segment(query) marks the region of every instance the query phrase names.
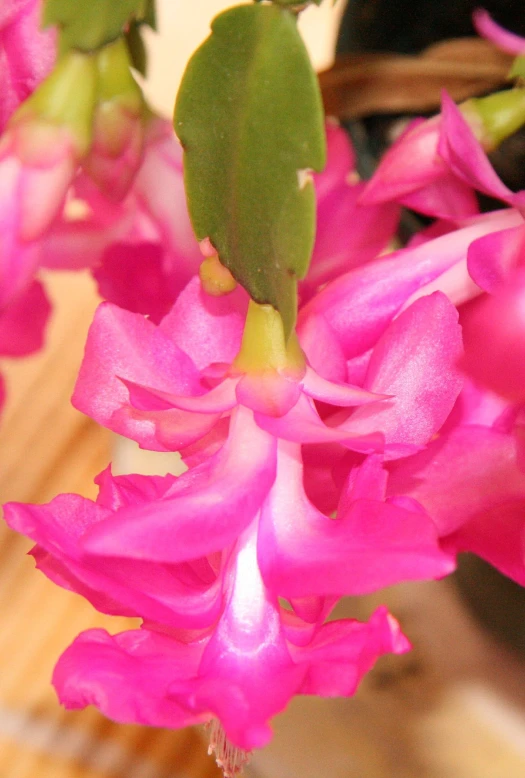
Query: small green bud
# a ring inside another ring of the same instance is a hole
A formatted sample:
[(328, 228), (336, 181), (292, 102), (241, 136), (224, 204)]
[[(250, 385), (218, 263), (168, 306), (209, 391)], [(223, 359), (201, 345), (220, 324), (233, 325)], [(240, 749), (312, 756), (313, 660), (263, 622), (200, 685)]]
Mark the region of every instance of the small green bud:
[(489, 151), (497, 147), (501, 142), (521, 128), (525, 123), (525, 89), (516, 88), (490, 94), (485, 97), (471, 99), (462, 104), (462, 109), (469, 120), (471, 112), (476, 114), (482, 125), (482, 135), (480, 139), (485, 149)]

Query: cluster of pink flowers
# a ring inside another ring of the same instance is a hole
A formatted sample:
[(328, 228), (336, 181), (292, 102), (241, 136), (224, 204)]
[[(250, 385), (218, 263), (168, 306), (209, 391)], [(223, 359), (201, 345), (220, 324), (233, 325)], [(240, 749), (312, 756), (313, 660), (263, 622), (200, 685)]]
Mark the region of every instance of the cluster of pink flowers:
[[(133, 171), (115, 199), (110, 161), (80, 166), (73, 153), (42, 156), (34, 167), (20, 152), (24, 132), (19, 123), (8, 129), (0, 192), (17, 196), (2, 234), (5, 286), (31, 283), (36, 266), (92, 267), (104, 298), (91, 327), (73, 403), (101, 424), (153, 451), (180, 452), (187, 469), (181, 476), (99, 475), (96, 502), (68, 493), (43, 506), (8, 504), (4, 513), (9, 526), (33, 538), (36, 564), (56, 584), (81, 594), (103, 613), (141, 618), (143, 626), (114, 636), (101, 629), (83, 632), (60, 658), (53, 678), (61, 701), (72, 709), (94, 704), (114, 720), (177, 727), (218, 719), (231, 744), (245, 751), (265, 745), (271, 736), (269, 721), (295, 694), (350, 695), (379, 655), (410, 648), (395, 619), (382, 608), (366, 623), (328, 618), (341, 596), (365, 594), (400, 581), (440, 578), (453, 570), (458, 552), (473, 551), (525, 586), (525, 460), (522, 453), (525, 337), (524, 294), (525, 194), (508, 191), (496, 175), (464, 112), (445, 95), (440, 117), (414, 125), (393, 145), (368, 185), (355, 180), (353, 153), (343, 130), (327, 124), (329, 156), (326, 170), (317, 176), (318, 233), (310, 272), (299, 288), (301, 303), (296, 331), (286, 340), (280, 316), (269, 306), (255, 304), (241, 287), (219, 297), (206, 293), (197, 274), (202, 259), (184, 204), (180, 150), (166, 122), (148, 121), (140, 155), (129, 138), (111, 163)], [(437, 219), (405, 247), (381, 257), (395, 233), (402, 203)], [(509, 207), (480, 215), (475, 190), (500, 199)], [(25, 189), (42, 194), (28, 224)]]

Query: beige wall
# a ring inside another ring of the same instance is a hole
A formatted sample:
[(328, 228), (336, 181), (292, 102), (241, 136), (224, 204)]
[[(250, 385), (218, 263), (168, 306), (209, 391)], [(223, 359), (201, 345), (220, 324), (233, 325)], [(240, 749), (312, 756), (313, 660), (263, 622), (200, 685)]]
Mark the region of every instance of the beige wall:
[[(171, 114), (175, 93), (186, 63), (194, 50), (208, 34), (210, 20), (222, 10), (236, 3), (223, 0), (157, 0), (159, 15), (159, 34), (149, 36), (150, 51), (150, 76), (148, 86), (149, 97), (155, 107), (167, 115)], [(300, 25), (315, 65), (318, 69), (328, 66), (332, 59), (337, 23), (344, 6), (343, 0), (339, 0), (334, 7), (332, 0), (324, 0), (322, 6), (310, 8), (301, 15)]]

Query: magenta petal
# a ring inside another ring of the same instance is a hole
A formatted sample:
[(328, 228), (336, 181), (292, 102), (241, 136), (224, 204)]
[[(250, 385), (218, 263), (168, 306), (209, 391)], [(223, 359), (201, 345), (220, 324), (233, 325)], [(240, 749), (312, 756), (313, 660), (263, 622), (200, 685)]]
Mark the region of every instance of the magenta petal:
[(524, 254), (525, 246), (525, 223), (516, 227), (505, 230), (495, 231), (473, 241), (468, 250), (468, 269), (475, 282), (484, 290), (492, 293), (507, 279), (511, 271), (516, 268)]
[(301, 346), (307, 357), (309, 363), (318, 374), (331, 381), (344, 382), (347, 376), (347, 370), (345, 354), (334, 331), (322, 314), (313, 311), (308, 315), (304, 316), (300, 323), (299, 333)]
[[(300, 341), (314, 369), (326, 378), (338, 381), (346, 380), (346, 369), (341, 374), (340, 357), (336, 367), (328, 372), (323, 369), (323, 351), (331, 361), (330, 350), (334, 342), (348, 361), (372, 348), (392, 320), (409, 298), (422, 287), (437, 279), (451, 267), (466, 259), (468, 249), (472, 241), (497, 229), (505, 229), (524, 222), (516, 211), (505, 211), (497, 216), (477, 218), (467, 226), (415, 247), (401, 250), (351, 271), (332, 282), (305, 306), (300, 313), (298, 328)], [(320, 338), (321, 346), (316, 345), (316, 332)]]
[(163, 494), (176, 479), (172, 476), (161, 479), (136, 476), (128, 476), (115, 479), (108, 473), (104, 473), (102, 498), (105, 503), (111, 503), (111, 508), (98, 505), (76, 495), (60, 495), (47, 505), (35, 506), (12, 503), (5, 506), (5, 518), (10, 527), (30, 537), (38, 544), (32, 552), (39, 569), (57, 585), (82, 595), (100, 611), (114, 615), (137, 616), (169, 625), (188, 628), (206, 627), (214, 622), (220, 611), (220, 584), (206, 559), (195, 569), (185, 565), (164, 565), (125, 559), (87, 557), (83, 548), (83, 536), (88, 529), (111, 517), (113, 512), (128, 506), (140, 506)]
[(38, 281), (34, 281), (26, 290), (6, 306), (0, 314), (0, 355), (5, 356), (23, 356), (38, 350), (43, 346), (44, 338), (44, 329), (51, 312), (51, 306), (47, 298), (43, 287)]
[(386, 397), (378, 395), (359, 387), (341, 383), (337, 383), (327, 380), (308, 367), (303, 382), (303, 390), (305, 394), (317, 400), (340, 407), (355, 406), (361, 405), (376, 401)]
[(121, 380), (123, 378), (139, 385), (178, 395), (193, 395), (202, 393), (198, 372), (189, 357), (158, 328), (150, 321), (142, 316), (128, 312), (106, 303), (100, 306), (89, 331), (85, 354), (73, 396), (73, 405), (108, 428), (137, 440), (141, 446), (155, 450), (176, 450), (205, 435), (217, 420), (211, 415), (197, 415), (177, 410), (160, 411), (156, 408), (146, 411), (134, 409), (130, 402), (129, 391)]
[(502, 183), (458, 107), (445, 91), (442, 97), (442, 127), (439, 145), (439, 153), (456, 175), (470, 185), (490, 196), (500, 199), (512, 205), (524, 205), (524, 198), (521, 194), (516, 195)]
[(166, 410), (172, 408), (183, 410), (193, 413), (221, 413), (231, 409), (237, 404), (236, 391), (238, 380), (226, 378), (220, 384), (203, 394), (192, 396), (175, 395), (170, 393), (139, 385), (131, 381), (121, 379), (128, 389), (130, 396), (130, 403), (139, 410)]
[(443, 543), (446, 547), (457, 552), (467, 551), (477, 554), (498, 569), (505, 575), (516, 581), (521, 585), (525, 586), (525, 499), (509, 501), (481, 512), (473, 517), (455, 532), (444, 538)]
[(258, 548), (259, 565), (267, 585), (284, 597), (294, 598), (315, 595), (360, 595), (405, 580), (441, 577), (453, 570), (453, 561), (440, 548), (434, 523), (423, 511), (413, 512), (388, 503), (366, 499), (353, 501), (335, 521), (318, 512), (307, 500), (302, 483), (302, 467), (299, 453), (290, 448), (279, 451), (277, 480), (261, 512)]
[(256, 427), (249, 412), (240, 408), (233, 417), (228, 440), (225, 446), (210, 460), (179, 477), (171, 490), (164, 498), (143, 507), (129, 508), (93, 528), (86, 536), (85, 548), (89, 553), (175, 563), (198, 558), (230, 545), (254, 518), (275, 477), (275, 440)]
[(388, 489), (390, 495), (407, 495), (418, 501), (430, 515), (436, 524), (440, 536), (448, 535), (464, 525), (471, 517), (515, 499), (525, 498), (525, 475), (519, 468), (516, 461), (516, 441), (511, 435), (480, 426), (466, 426), (430, 443), (425, 451), (410, 458), (391, 465)]
[(517, 35), (505, 29), (496, 23), (485, 9), (478, 8), (473, 11), (473, 23), (476, 30), (480, 36), (485, 38), (493, 43), (501, 50), (509, 54), (518, 56), (525, 53), (525, 38)]
[(203, 292), (199, 277), (194, 277), (179, 296), (171, 311), (161, 322), (160, 330), (172, 340), (187, 354), (191, 357), (197, 368), (202, 369), (213, 363), (231, 363), (239, 352), (249, 299), (245, 291), (239, 287), (229, 294), (218, 297), (213, 297)]
[(364, 205), (371, 205), (402, 198), (415, 190), (432, 183), (447, 172), (444, 162), (437, 154), (440, 116), (427, 120), (417, 119), (412, 121), (408, 127), (385, 153), (372, 177), (368, 183), (359, 201)]
[(385, 435), (386, 444), (425, 445), (447, 419), (463, 383), (456, 364), (462, 352), (461, 331), (456, 310), (442, 293), (438, 292), (415, 302), (395, 320), (375, 347), (368, 369), (365, 386), (372, 391), (391, 395), (393, 399), (358, 408), (343, 426), (350, 433), (365, 435), (380, 431)]
[(343, 273), (376, 257), (388, 244), (395, 234), (399, 216), (399, 206), (393, 202), (376, 205), (359, 205), (357, 201), (365, 185), (364, 183), (353, 184), (344, 179), (322, 200), (318, 201), (316, 240), (307, 276), (299, 285), (300, 298), (302, 303), (309, 299), (320, 286)]
[(97, 282), (100, 295), (107, 300), (129, 311), (150, 316), (151, 320), (157, 323), (170, 311), (178, 290), (171, 276), (164, 268), (165, 248), (159, 244), (146, 242), (134, 243), (117, 242), (110, 245), (102, 255), (101, 264), (92, 273)]
[(269, 370), (265, 372), (243, 375), (238, 382), (236, 392), (238, 403), (247, 407), (256, 412), (276, 417), (280, 417), (287, 413), (297, 402), (301, 394), (301, 386), (298, 380), (287, 377), (274, 370)]
[(463, 327), (464, 331), (465, 353), (460, 365), (475, 381), (506, 398), (520, 403), (525, 401), (525, 269), (522, 268), (510, 275), (509, 279), (496, 293), (493, 297), (485, 297), (465, 318)]
[(301, 693), (328, 697), (337, 696), (348, 696), (354, 693), (361, 679), (371, 668), (379, 657), (386, 653), (403, 654), (411, 648), (410, 643), (401, 632), (398, 622), (383, 608), (378, 608), (367, 623), (361, 623), (350, 619), (330, 622), (322, 626), (306, 649), (299, 647), (291, 650), (293, 658), (297, 663), (308, 662), (308, 673), (301, 688)]
[(324, 423), (308, 398), (302, 395), (294, 407), (283, 417), (271, 417), (264, 414), (255, 413), (255, 419), (259, 427), (277, 438), (305, 444), (310, 443), (320, 443), (339, 442), (353, 450), (368, 453), (378, 450), (382, 450), (385, 440), (380, 432), (369, 435), (354, 434), (344, 429), (328, 426)]
[(436, 218), (456, 221), (470, 217), (478, 213), (479, 209), (478, 201), (472, 188), (452, 174), (445, 172), (438, 180), (404, 196), (400, 201), (404, 206)]
[(179, 678), (187, 679), (196, 673), (202, 649), (201, 643), (181, 643), (161, 635), (143, 630), (135, 630), (112, 636), (100, 628), (83, 632), (62, 655), (53, 673), (53, 683), (62, 704), (69, 709), (84, 708), (91, 703), (113, 720), (124, 723), (134, 723), (173, 728), (183, 727), (206, 720), (209, 716), (192, 712), (168, 697), (167, 690), (170, 684)]

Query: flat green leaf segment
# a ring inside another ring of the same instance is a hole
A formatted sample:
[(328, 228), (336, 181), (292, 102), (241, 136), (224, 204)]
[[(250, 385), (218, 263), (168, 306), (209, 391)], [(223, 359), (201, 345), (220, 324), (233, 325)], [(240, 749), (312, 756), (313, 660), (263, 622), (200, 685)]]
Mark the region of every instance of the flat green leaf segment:
[(310, 260), (315, 232), (315, 192), (306, 170), (322, 170), (325, 163), (325, 137), (321, 99), (316, 78), (292, 13), (273, 5), (247, 5), (233, 8), (218, 16), (212, 24), (212, 33), (189, 61), (178, 96), (175, 112), (175, 129), (185, 150), (185, 184), (191, 218), (198, 239), (210, 238), (222, 262), (256, 302), (270, 304), (281, 313), (288, 334), (295, 322), (297, 278), (304, 277)]
[(153, 0), (46, 0), (44, 10), (44, 25), (58, 25), (61, 33), (61, 50), (73, 48), (88, 52), (96, 50), (119, 37), (129, 20), (133, 19), (147, 23), (154, 23), (154, 7)]

